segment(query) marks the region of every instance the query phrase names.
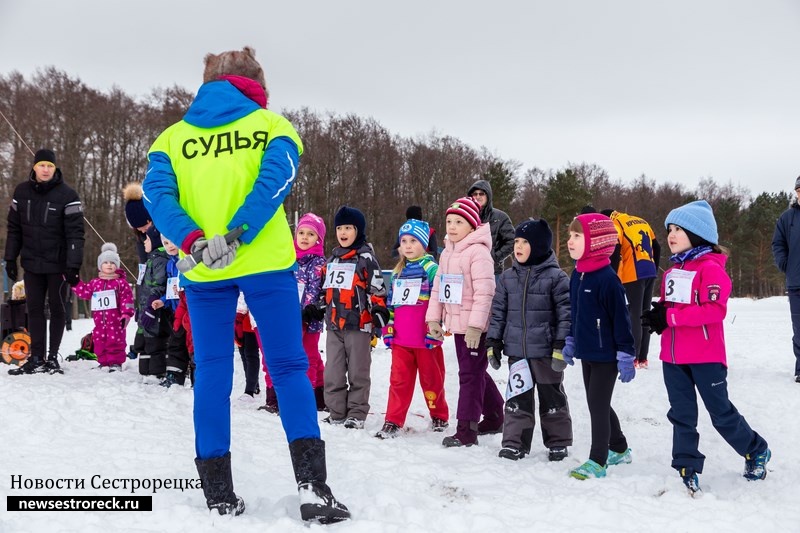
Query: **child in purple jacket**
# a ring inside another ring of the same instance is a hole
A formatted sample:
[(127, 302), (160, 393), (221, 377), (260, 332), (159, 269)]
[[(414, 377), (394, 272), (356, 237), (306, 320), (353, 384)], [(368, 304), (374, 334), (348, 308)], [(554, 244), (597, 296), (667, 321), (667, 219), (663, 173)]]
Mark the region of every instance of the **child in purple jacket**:
[(134, 312), (134, 303), (132, 291), (125, 277), (124, 271), (120, 269), (120, 261), (116, 246), (112, 243), (105, 243), (97, 260), (98, 276), (87, 283), (82, 280), (72, 289), (78, 297), (85, 300), (91, 300), (92, 315), (94, 322), (92, 337), (95, 352), (101, 367), (107, 367), (109, 372), (119, 370), (126, 357), (126, 327)]
[(673, 426), (672, 467), (678, 471), (691, 495), (696, 496), (701, 493), (698, 476), (703, 470), (705, 457), (699, 450), (697, 394), (701, 397), (715, 429), (736, 452), (745, 458), (744, 477), (749, 480), (763, 480), (767, 474), (766, 466), (772, 455), (765, 439), (752, 429), (729, 399), (727, 387), (727, 364), (723, 325), (732, 284), (725, 268), (728, 251), (719, 245), (717, 226), (711, 206), (704, 200), (698, 200), (672, 210), (665, 221), (673, 266), (665, 272), (659, 301), (652, 304), (653, 308), (642, 315), (642, 324), (661, 336), (661, 357), (664, 381), (670, 404), (667, 416)]

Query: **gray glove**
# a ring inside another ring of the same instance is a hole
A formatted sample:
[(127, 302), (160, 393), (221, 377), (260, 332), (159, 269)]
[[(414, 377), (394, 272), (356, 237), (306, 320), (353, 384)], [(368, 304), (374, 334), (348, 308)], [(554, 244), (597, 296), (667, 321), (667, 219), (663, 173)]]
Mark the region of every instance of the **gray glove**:
[(444, 339), (444, 332), (441, 326), (438, 322), (432, 321), (427, 322), (428, 329), (430, 336), (436, 340), (441, 341)]
[(469, 326), (465, 334), (465, 343), (467, 348), (472, 349), (477, 349), (479, 346), (481, 338), (483, 331), (480, 329), (475, 327)]
[(221, 269), (230, 265), (235, 257), (239, 243), (238, 239), (230, 244), (226, 243), (224, 235), (215, 235), (212, 239), (208, 240), (201, 238), (196, 241), (192, 246), (191, 252), (194, 252), (198, 250), (202, 250), (202, 261), (209, 269)]

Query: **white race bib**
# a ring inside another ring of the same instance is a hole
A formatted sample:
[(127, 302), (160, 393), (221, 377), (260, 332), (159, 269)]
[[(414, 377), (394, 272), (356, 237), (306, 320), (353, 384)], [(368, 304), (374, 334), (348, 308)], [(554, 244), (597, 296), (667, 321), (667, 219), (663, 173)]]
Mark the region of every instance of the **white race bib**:
[(463, 288), (463, 275), (459, 274), (441, 274), (440, 279), (439, 295), (438, 299), (440, 303), (461, 304)]
[(299, 301), (302, 304), (305, 291), (305, 286), (307, 285), (303, 282), (298, 282), (297, 285)]
[(356, 264), (352, 263), (329, 263), (327, 266), (327, 271), (323, 288), (344, 289), (351, 289), (353, 284), (353, 280), (355, 272)]
[(530, 390), (534, 387), (534, 382), (528, 362), (525, 358), (511, 365), (509, 369), (509, 376), (506, 394), (506, 400), (524, 393)]
[(146, 264), (138, 264), (139, 269), (138, 270), (137, 285), (141, 285), (142, 284), (145, 273), (146, 268)]
[(673, 270), (666, 276), (665, 285), (665, 300), (671, 302), (687, 304), (692, 303), (692, 283), (696, 273), (695, 271), (677, 270)]
[(179, 299), (179, 292), (180, 288), (179, 283), (179, 277), (169, 277), (167, 280), (166, 295), (166, 299), (170, 300)]
[(93, 293), (91, 299), (91, 311), (103, 311), (117, 308), (116, 290), (110, 289), (111, 290), (98, 291)]
[(410, 305), (416, 305), (420, 295), (422, 280), (420, 279), (395, 279), (393, 289), (391, 305), (395, 306)]

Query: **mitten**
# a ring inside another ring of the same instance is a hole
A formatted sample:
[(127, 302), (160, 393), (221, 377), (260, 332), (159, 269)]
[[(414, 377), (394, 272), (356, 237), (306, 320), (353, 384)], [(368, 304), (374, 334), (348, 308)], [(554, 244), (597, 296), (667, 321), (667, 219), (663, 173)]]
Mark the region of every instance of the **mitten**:
[(6, 272), (11, 283), (17, 282), (18, 270), (16, 260), (7, 260), (5, 266)]
[(570, 366), (574, 364), (575, 348), (576, 344), (573, 336), (567, 336), (565, 339), (563, 348), (561, 350), (561, 358)]
[(464, 337), (465, 341), (466, 347), (472, 350), (477, 349), (479, 346), (481, 337), (483, 333), (482, 329), (470, 326), (468, 326)]
[(149, 307), (141, 313), (139, 321), (139, 325), (146, 331), (155, 331), (158, 327), (158, 318), (155, 311)]
[(668, 326), (666, 315), (666, 308), (663, 302), (652, 302), (652, 309), (644, 312), (641, 316), (641, 321), (642, 327), (649, 328), (650, 333), (655, 333), (660, 335)]
[(191, 245), (191, 253), (202, 249), (202, 261), (209, 269), (221, 269), (226, 267), (231, 264), (235, 257), (239, 242), (238, 240), (228, 244), (223, 235), (216, 235), (211, 239), (199, 238)]
[(389, 310), (385, 307), (380, 305), (374, 305), (371, 310), (372, 320), (373, 325), (378, 329), (384, 328), (389, 323), (390, 319), (390, 314)]
[(424, 341), (426, 348), (431, 349), (442, 346), (443, 342), (441, 339), (434, 338), (429, 332), (425, 337)]
[(635, 370), (634, 363), (635, 357), (631, 354), (624, 352), (617, 352), (618, 369), (620, 382), (627, 383), (634, 379), (635, 375)]
[(393, 342), (394, 330), (393, 323), (391, 323), (384, 329), (382, 338), (384, 343), (387, 348), (391, 348), (392, 342)]
[(324, 310), (320, 308), (313, 304), (308, 304), (303, 308), (302, 315), (302, 320), (307, 323), (323, 320), (325, 316)]
[(444, 340), (444, 332), (439, 322), (431, 321), (427, 322), (429, 334), (425, 337), (429, 337), (440, 342)]
[(129, 317), (121, 317), (120, 320), (120, 325), (122, 330), (126, 330), (128, 324), (130, 319)]
[(65, 279), (69, 285), (73, 287), (77, 285), (80, 281), (79, 274), (79, 270), (72, 268), (67, 268), (65, 274)]
[(501, 364), (502, 353), (504, 349), (504, 345), (503, 340), (487, 338), (486, 342), (487, 350), (487, 358), (492, 368), (496, 370), (500, 368)]

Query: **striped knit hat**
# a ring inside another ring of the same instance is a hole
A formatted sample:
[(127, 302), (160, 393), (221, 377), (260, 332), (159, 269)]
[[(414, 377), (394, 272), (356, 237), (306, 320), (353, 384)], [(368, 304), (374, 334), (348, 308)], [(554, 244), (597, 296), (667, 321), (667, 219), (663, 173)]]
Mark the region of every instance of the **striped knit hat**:
[(419, 241), (425, 250), (428, 247), (430, 230), (429, 225), (427, 222), (415, 219), (408, 219), (401, 227), (398, 234), (398, 241), (405, 235), (410, 235)]
[(598, 257), (611, 257), (618, 242), (618, 234), (615, 226), (612, 220), (607, 216), (597, 213), (589, 213), (576, 217), (584, 230), (585, 248), (583, 257), (580, 259), (588, 259)]
[(481, 224), (480, 211), (481, 213), (481, 207), (475, 200), (470, 197), (463, 197), (458, 199), (450, 205), (446, 212), (446, 215), (455, 214), (463, 217), (476, 230)]

